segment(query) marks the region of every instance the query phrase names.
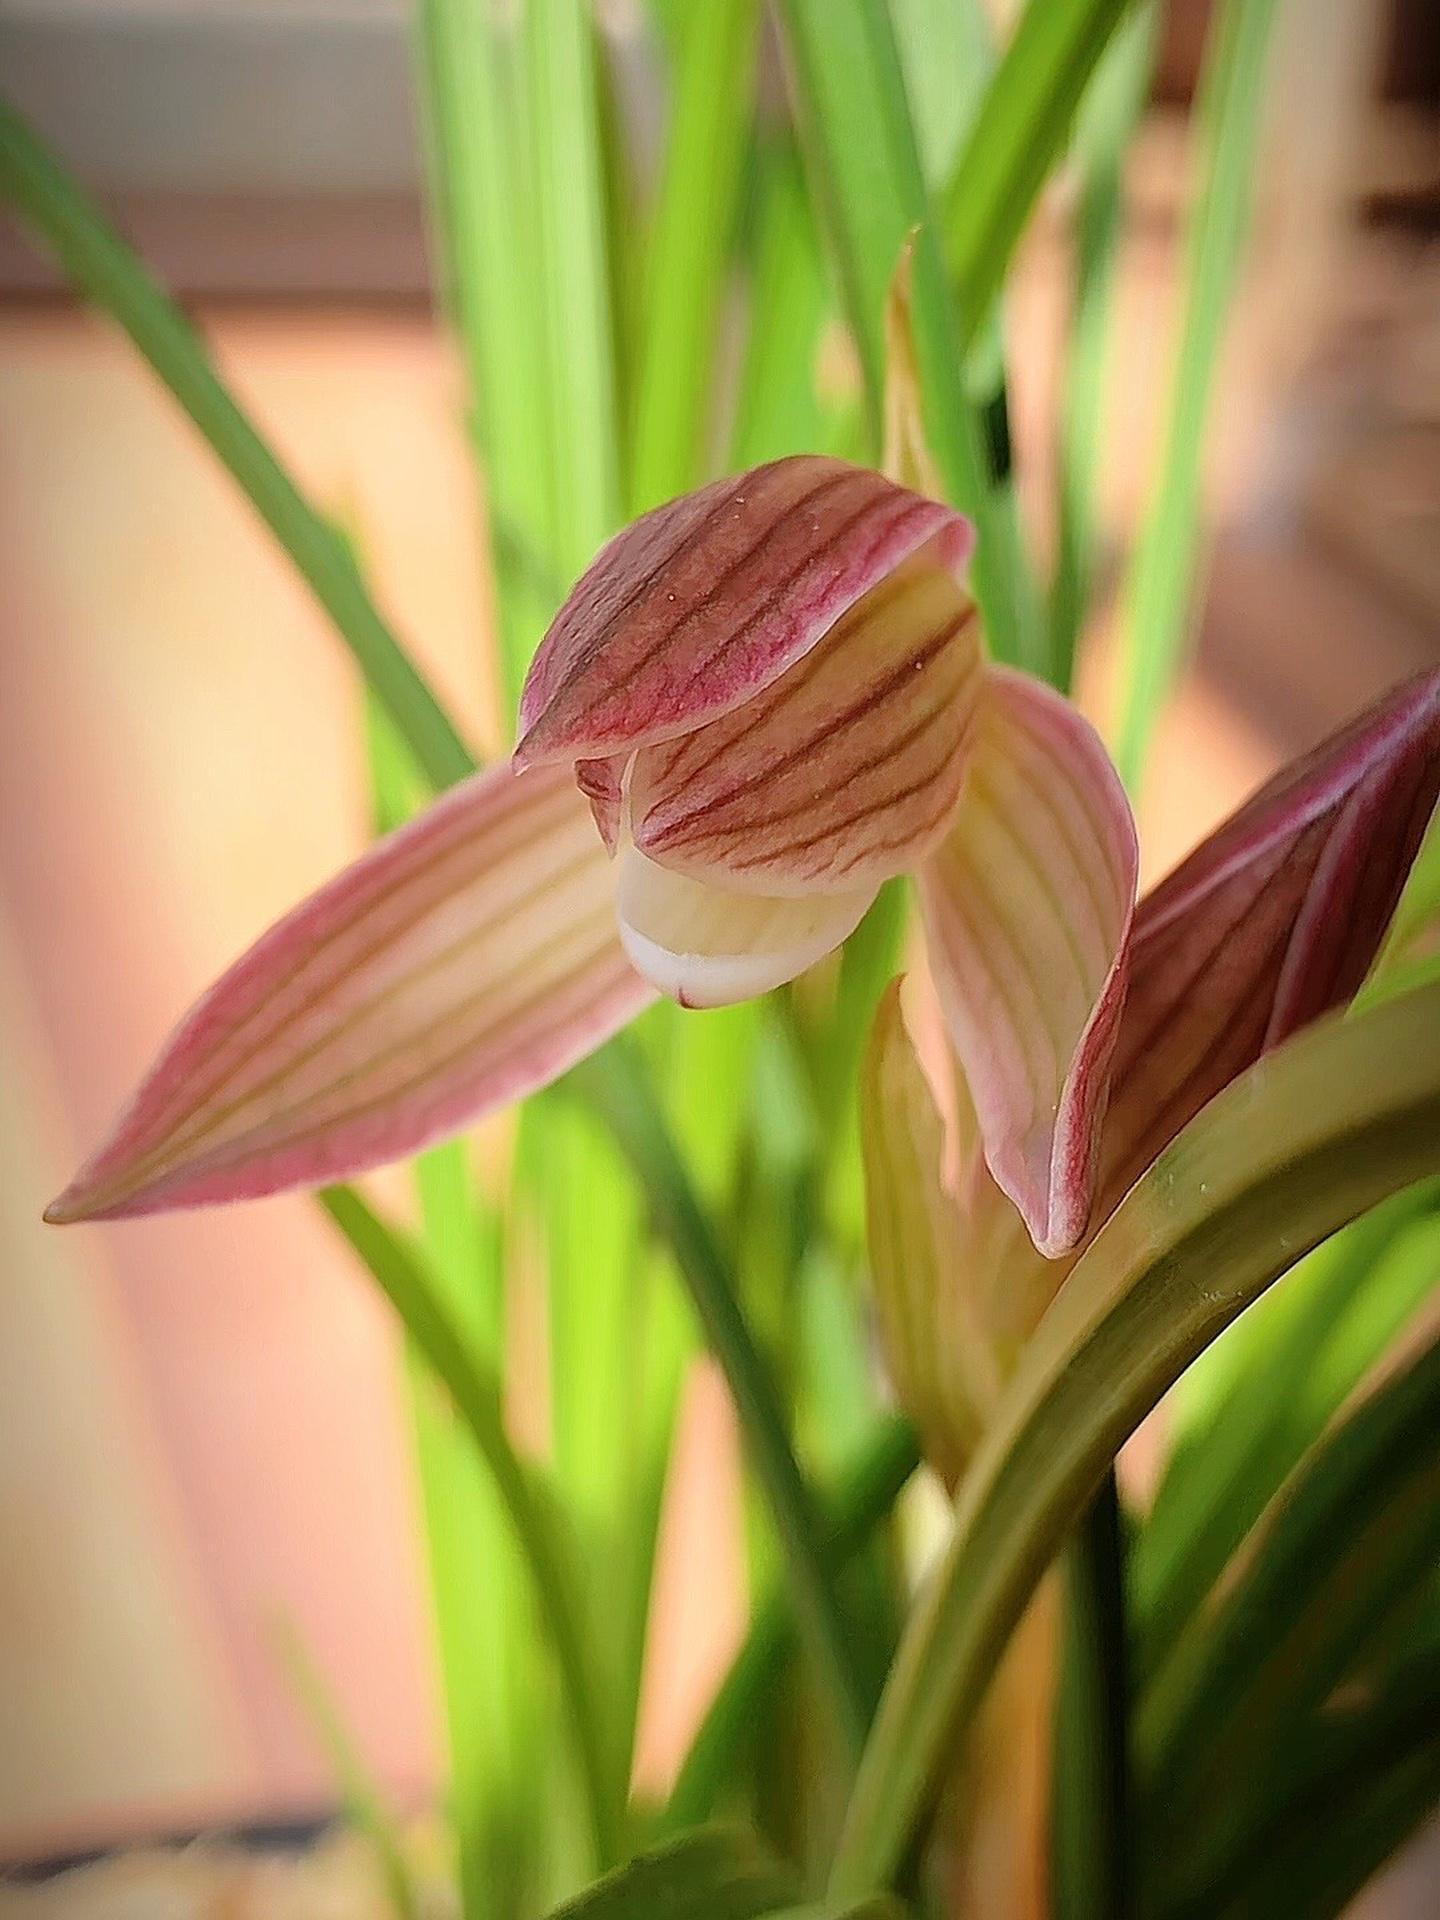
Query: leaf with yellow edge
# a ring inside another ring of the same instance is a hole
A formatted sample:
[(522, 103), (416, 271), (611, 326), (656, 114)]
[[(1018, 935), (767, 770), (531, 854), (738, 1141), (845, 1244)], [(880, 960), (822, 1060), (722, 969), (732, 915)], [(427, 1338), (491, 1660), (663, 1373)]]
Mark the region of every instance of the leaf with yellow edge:
[(1440, 1167), (1440, 985), (1360, 1014), (1319, 1023), (1256, 1064), (1197, 1116), (1133, 1189), (1076, 1266), (1028, 1349), (960, 1489), (951, 1540), (910, 1619), (862, 1763), (832, 1875), (831, 1896), (860, 1894), (891, 1880), (925, 1811), (940, 1765), (977, 1705), (1004, 1645), (1050, 1559), (1079, 1516), (1121, 1444), (1196, 1355), (1310, 1247), (1385, 1197)]

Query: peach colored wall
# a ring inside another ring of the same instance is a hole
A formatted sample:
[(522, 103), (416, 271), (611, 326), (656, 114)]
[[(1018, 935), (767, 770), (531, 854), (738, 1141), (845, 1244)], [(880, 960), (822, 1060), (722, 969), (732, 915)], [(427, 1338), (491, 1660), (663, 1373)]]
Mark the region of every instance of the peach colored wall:
[[(0, 1851), (22, 1851), (123, 1827), (328, 1799), (324, 1768), (276, 1676), (266, 1637), (277, 1612), (291, 1614), (336, 1686), (363, 1745), (399, 1792), (418, 1797), (434, 1779), (433, 1717), (409, 1471), (389, 1324), (307, 1201), (283, 1201), (209, 1216), (55, 1233), (37, 1227), (36, 1211), (98, 1131), (186, 1000), (262, 925), (363, 842), (366, 818), (355, 683), (324, 623), (234, 489), (122, 341), (80, 316), (10, 316), (0, 331), (0, 929), (0, 1033), (6, 1082), (0, 1251), (6, 1391), (0, 1397), (0, 1712)], [(477, 731), (484, 716), (484, 624), (471, 489), (449, 368), (429, 327), (411, 322), (272, 322), (228, 321), (216, 336), (228, 372), (318, 497), (361, 530), (379, 589), (446, 691)]]

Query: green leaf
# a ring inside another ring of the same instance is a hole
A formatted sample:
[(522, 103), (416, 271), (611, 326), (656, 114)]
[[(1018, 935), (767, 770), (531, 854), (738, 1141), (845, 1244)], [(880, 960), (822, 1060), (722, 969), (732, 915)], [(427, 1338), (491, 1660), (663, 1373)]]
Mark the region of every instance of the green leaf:
[(1201, 516), (1200, 484), (1209, 402), (1249, 227), (1268, 52), (1277, 0), (1224, 0), (1216, 15), (1196, 117), (1203, 160), (1188, 235), (1181, 332), (1160, 474), (1126, 587), (1122, 632), (1126, 649), (1125, 700), (1117, 750), (1118, 765), (1132, 793), (1136, 789), (1160, 708), (1172, 684), (1185, 641), (1197, 564)]
[(925, 180), (933, 191), (949, 179), (960, 144), (972, 126), (997, 61), (993, 33), (985, 0), (889, 0)]
[(675, 23), (670, 131), (648, 261), (644, 334), (636, 388), (629, 505), (635, 515), (698, 484), (716, 379), (715, 360), (720, 311), (729, 263), (751, 107), (750, 86), (758, 27), (758, 0), (711, 0), (682, 10)]
[[(1174, 1448), (1132, 1558), (1139, 1667), (1147, 1677), (1160, 1667), (1274, 1493), (1432, 1289), (1440, 1257), (1440, 1182), (1430, 1180), (1390, 1201), (1309, 1256), (1278, 1289), (1217, 1343), (1183, 1383)], [(1205, 1400), (1197, 1405), (1192, 1380), (1206, 1381)]]
[[(734, 1659), (698, 1731), (664, 1813), (666, 1831), (689, 1827), (711, 1816), (720, 1793), (735, 1770), (737, 1752), (746, 1733), (753, 1728), (761, 1700), (773, 1689), (794, 1638), (794, 1615), (783, 1589), (776, 1589), (757, 1609), (745, 1641)], [(861, 1453), (831, 1505), (831, 1522), (826, 1544), (834, 1565), (842, 1568), (863, 1546), (891, 1509), (920, 1462), (915, 1437), (908, 1421), (888, 1421)]]
[(940, 1761), (974, 1710), (997, 1658), (1050, 1558), (1094, 1491), (1118, 1448), (1198, 1352), (1311, 1245), (1440, 1163), (1440, 992), (1437, 986), (1355, 1018), (1321, 1022), (1252, 1067), (1198, 1115), (1128, 1195), (1075, 1268), (1037, 1332), (959, 1491), (951, 1540), (908, 1625), (862, 1762), (832, 1880), (832, 1894), (865, 1892), (894, 1874), (933, 1790)]
[(1323, 1705), (1380, 1626), (1431, 1574), (1440, 1550), (1440, 1342), (1434, 1342), (1366, 1395), (1343, 1423), (1309, 1454), (1273, 1502), (1249, 1551), (1227, 1579), (1217, 1603), (1193, 1623), (1139, 1703), (1135, 1728), (1155, 1825), (1157, 1878), (1176, 1870), (1196, 1809), (1210, 1804), (1239, 1768), (1254, 1766), (1286, 1728)]
[(1087, 616), (1098, 559), (1094, 503), (1100, 465), (1100, 438), (1111, 346), (1112, 288), (1125, 211), (1124, 172), (1125, 157), (1150, 91), (1160, 16), (1157, 0), (1142, 0), (1112, 39), (1081, 104), (1074, 148), (1080, 176), (1074, 231), (1073, 299), (1065, 356), (1057, 470), (1057, 557), (1050, 604), (1052, 679), (1064, 691), (1071, 686), (1077, 645)]
[(419, 1920), (422, 1906), (400, 1830), (345, 1721), (333, 1693), (292, 1621), (283, 1619), (276, 1633), (278, 1656), (298, 1703), (324, 1751), (339, 1788), (346, 1822), (370, 1841), (377, 1856), (388, 1904), (396, 1920)]
[(500, 681), (507, 712), (514, 712), (528, 663), (569, 579), (550, 549), (550, 451), (545, 422), (546, 337), (537, 264), (529, 106), (523, 83), (518, 15), (475, 0), (421, 0), (416, 13), (419, 93), (426, 138), (433, 228), (438, 237), (451, 317), (464, 355), (473, 438), (483, 457), (486, 504), (498, 592)]
[(1248, 1769), (1257, 1791), (1222, 1796), (1188, 1840), (1181, 1872), (1172, 1872), (1170, 1892), (1155, 1901), (1156, 1920), (1213, 1920), (1214, 1915), (1267, 1917), (1296, 1910), (1291, 1899), (1308, 1885), (1312, 1913), (1337, 1915), (1364, 1879), (1412, 1831), (1440, 1796), (1440, 1599), (1433, 1591), (1426, 1597), (1426, 1630), (1389, 1661), (1297, 1726), (1293, 1736), (1271, 1751), (1267, 1767)]
[(1134, 0), (1030, 0), (974, 119), (943, 205), (945, 256), (955, 284), (962, 350), (978, 340), (999, 293), (1015, 247), (1041, 186), (1068, 143), (1074, 113), (1089, 79), (1110, 38)]
[(734, 1275), (710, 1221), (691, 1188), (647, 1076), (638, 1069), (633, 1047), (616, 1041), (571, 1072), (563, 1084), (584, 1096), (604, 1118), (614, 1138), (641, 1176), (654, 1218), (670, 1243), (711, 1348), (729, 1384), (752, 1465), (761, 1484), (781, 1546), (797, 1612), (841, 1732), (858, 1747), (869, 1704), (824, 1548), (813, 1491), (795, 1458), (777, 1385), (740, 1309)]
[(1385, 943), (1369, 978), (1356, 997), (1355, 1007), (1362, 1008), (1440, 977), (1440, 810), (1432, 818), (1420, 851), (1413, 864)]
[(522, 18), (533, 162), (534, 200), (528, 211), (534, 222), (545, 362), (542, 411), (550, 450), (550, 556), (566, 580), (577, 576), (619, 524), (621, 509), (610, 275), (598, 117), (593, 16), (587, 0), (530, 0)]
[(475, 762), (433, 694), (380, 615), (366, 591), (345, 538), (305, 499), (218, 377), (198, 334), (104, 217), (6, 101), (0, 98), (0, 197), (44, 243), (74, 286), (121, 325), (252, 502), (331, 619), (433, 787), (444, 787), (472, 772)]
[(972, 572), (991, 645), (1001, 659), (1033, 665), (1037, 637), (1022, 618), (1033, 589), (1013, 571), (1020, 556), (994, 500), (981, 430), (963, 380), (957, 318), (947, 286), (922, 175), (898, 54), (884, 0), (785, 0), (782, 7), (812, 196), (822, 214), (864, 377), (872, 458), (878, 457), (883, 416), (886, 304), (904, 245), (914, 231), (912, 309), (927, 436), (952, 502), (975, 520), (979, 536)]
[(823, 261), (796, 154), (789, 138), (769, 140), (757, 156), (757, 209), (750, 276), (745, 345), (731, 438), (729, 466), (738, 471), (790, 454), (829, 448), (833, 431), (817, 386), (822, 328), (831, 308)]
[(1440, 1801), (1440, 1741), (1434, 1739), (1395, 1762), (1361, 1774), (1301, 1828), (1290, 1829), (1260, 1865), (1254, 1876), (1220, 1916), (1211, 1906), (1165, 1911), (1157, 1920), (1277, 1920), (1338, 1920), (1374, 1873), (1415, 1833)]
[(1064, 1556), (1065, 1594), (1062, 1649), (1056, 1709), (1051, 1819), (1051, 1896), (1055, 1920), (1125, 1920), (1133, 1913), (1132, 1800), (1129, 1728), (1130, 1694), (1124, 1522), (1114, 1471), (1109, 1473)]
[(718, 1827), (688, 1834), (623, 1866), (553, 1914), (550, 1920), (758, 1920), (793, 1904), (797, 1891), (793, 1873), (768, 1857), (751, 1835)]
[(585, 1778), (596, 1856), (602, 1864), (617, 1858), (622, 1812), (609, 1774), (578, 1590), (568, 1544), (537, 1470), (517, 1454), (506, 1430), (500, 1380), (446, 1307), (415, 1254), (352, 1188), (337, 1186), (323, 1190), (318, 1199), (398, 1313), (408, 1335), (446, 1392), (489, 1469), (531, 1574), (537, 1608), (550, 1637)]

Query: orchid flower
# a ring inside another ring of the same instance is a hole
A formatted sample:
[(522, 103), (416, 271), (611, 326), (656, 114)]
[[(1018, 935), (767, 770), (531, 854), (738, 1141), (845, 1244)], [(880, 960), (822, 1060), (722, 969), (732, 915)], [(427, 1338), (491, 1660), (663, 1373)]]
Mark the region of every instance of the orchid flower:
[(1133, 821), (1116, 773), (1088, 722), (1042, 683), (988, 663), (966, 576), (973, 531), (959, 513), (879, 474), (833, 459), (800, 455), (718, 482), (650, 512), (607, 544), (560, 609), (522, 691), (519, 743), (510, 762), (460, 785), (297, 907), (231, 967), (181, 1022), (109, 1140), (47, 1214), (60, 1222), (223, 1202), (337, 1179), (413, 1152), (552, 1080), (664, 993), (691, 1007), (752, 997), (793, 978), (844, 942), (890, 877), (916, 873), (931, 956), (993, 1174), (1046, 1255), (1074, 1246), (1089, 1218), (1106, 1069), (1122, 1008), (1138, 859)]
[[(1356, 994), (1380, 947), (1440, 791), (1440, 672), (1404, 685), (1259, 791), (1139, 904), (1126, 952), (1127, 989), (1106, 1074), (1105, 1115), (1098, 1144), (1094, 1232), (1190, 1118), (1260, 1055)], [(958, 1479), (1020, 1350), (1074, 1262), (1041, 1258), (1016, 1208), (989, 1169), (976, 1132), (977, 1100), (964, 1053), (910, 1041), (896, 989), (876, 1014), (862, 1103), (872, 1273), (880, 1330), (898, 1395), (919, 1426), (931, 1464), (952, 1484)]]

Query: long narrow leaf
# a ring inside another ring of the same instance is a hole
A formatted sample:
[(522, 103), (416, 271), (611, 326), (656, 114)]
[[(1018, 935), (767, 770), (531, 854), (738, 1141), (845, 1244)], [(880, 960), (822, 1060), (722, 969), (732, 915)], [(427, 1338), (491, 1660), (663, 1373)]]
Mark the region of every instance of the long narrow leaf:
[(479, 0), (422, 0), (417, 11), (420, 95), (427, 131), (434, 218), (453, 318), (465, 361), (474, 438), (481, 452), (498, 594), (500, 679), (507, 713), (513, 713), (531, 656), (558, 602), (567, 577), (549, 553), (549, 442), (537, 424), (544, 418), (545, 345), (536, 268), (527, 102), (520, 70), (518, 18)]
[(594, 24), (587, 0), (531, 0), (522, 15), (534, 164), (534, 200), (528, 211), (536, 229), (541, 321), (545, 348), (544, 407), (550, 451), (550, 557), (566, 579), (576, 577), (619, 523), (621, 502), (610, 279), (595, 70)]
[(698, 1315), (734, 1397), (742, 1431), (780, 1541), (796, 1611), (842, 1732), (856, 1744), (868, 1717), (868, 1704), (825, 1547), (813, 1492), (795, 1457), (775, 1381), (739, 1308), (737, 1289), (724, 1254), (684, 1178), (681, 1164), (659, 1129), (659, 1113), (645, 1078), (624, 1072), (633, 1051), (616, 1042), (600, 1057), (611, 1063), (601, 1079), (584, 1065), (569, 1076), (569, 1083), (592, 1100), (637, 1168), (644, 1166), (647, 1197), (673, 1248)]
[[(793, 1614), (781, 1589), (762, 1604), (698, 1731), (666, 1807), (663, 1824), (665, 1832), (679, 1831), (710, 1817), (735, 1766), (737, 1750), (754, 1721), (761, 1700), (775, 1682), (793, 1635)], [(915, 1437), (907, 1422), (892, 1419), (865, 1448), (834, 1503), (827, 1548), (837, 1569), (855, 1554), (891, 1509), (920, 1462)]]
[(1133, 1565), (1139, 1662), (1148, 1676), (1163, 1663), (1271, 1497), (1434, 1286), (1440, 1266), (1440, 1182), (1427, 1182), (1378, 1209), (1314, 1254), (1258, 1309), (1204, 1357), (1203, 1369), (1213, 1375), (1212, 1398), (1192, 1414), (1183, 1397), (1176, 1446), (1135, 1550)]
[(294, 1623), (285, 1618), (277, 1631), (277, 1653), (295, 1696), (324, 1752), (341, 1794), (346, 1823), (371, 1840), (394, 1920), (421, 1920), (420, 1895), (398, 1825), (349, 1730), (331, 1690)]
[(8, 103), (0, 98), (0, 196), (51, 251), (72, 283), (121, 325), (250, 499), (331, 619), (433, 786), (446, 787), (473, 770), (474, 761), (446, 714), (372, 603), (343, 536), (309, 504), (220, 380), (197, 333), (101, 213)]
[(629, 493), (630, 512), (639, 513), (698, 484), (704, 439), (714, 389), (717, 330), (751, 112), (749, 78), (754, 63), (759, 0), (711, 0), (685, 9), (677, 16), (669, 141), (650, 251), (643, 345), (637, 379)]
[(1098, 1484), (1118, 1447), (1199, 1351), (1312, 1244), (1440, 1162), (1440, 989), (1434, 987), (1352, 1019), (1320, 1022), (1252, 1068), (1198, 1115), (1131, 1192), (1074, 1269), (1028, 1350), (960, 1491), (951, 1541), (908, 1627), (861, 1766), (833, 1876), (833, 1892), (858, 1892), (886, 1882), (896, 1869), (933, 1788), (937, 1765), (979, 1698), (993, 1666), (1054, 1550)]
[[(1358, 1884), (1432, 1805), (1440, 1780), (1440, 1617), (1431, 1594), (1427, 1624), (1417, 1641), (1348, 1694), (1303, 1722), (1284, 1745), (1271, 1750), (1269, 1767), (1250, 1770), (1257, 1791), (1226, 1795), (1187, 1836), (1183, 1872), (1169, 1872), (1170, 1891), (1155, 1898), (1159, 1920), (1211, 1920), (1219, 1913), (1262, 1916), (1290, 1910), (1298, 1869), (1328, 1900), (1325, 1912), (1338, 1913)], [(1378, 1789), (1391, 1817), (1377, 1820), (1372, 1800)]]
[(822, 331), (830, 306), (824, 263), (793, 142), (788, 138), (770, 140), (757, 156), (756, 214), (747, 309), (747, 331), (728, 462), (738, 472), (772, 459), (818, 449), (842, 454), (832, 419), (819, 390)]
[(395, 1309), (408, 1334), (446, 1390), (490, 1470), (532, 1574), (536, 1603), (549, 1632), (586, 1781), (596, 1858), (603, 1865), (618, 1858), (621, 1816), (606, 1770), (602, 1730), (597, 1721), (589, 1655), (575, 1573), (535, 1473), (517, 1454), (506, 1431), (500, 1384), (447, 1313), (424, 1272), (404, 1244), (353, 1189), (332, 1186), (320, 1195), (322, 1203)]
[(1251, 1552), (1233, 1573), (1218, 1604), (1197, 1620), (1147, 1691), (1137, 1715), (1137, 1742), (1145, 1760), (1162, 1857), (1178, 1852), (1189, 1818), (1237, 1766), (1268, 1750), (1282, 1728), (1320, 1706), (1398, 1599), (1408, 1598), (1418, 1574), (1430, 1574), (1440, 1545), (1440, 1343), (1434, 1343), (1367, 1395), (1344, 1423), (1314, 1450), (1279, 1494)]
[(1041, 186), (1066, 145), (1077, 104), (1110, 38), (1134, 0), (1030, 0), (976, 115), (944, 202), (945, 256), (956, 285), (962, 347), (978, 339), (1002, 284), (1014, 248)]
[(782, 9), (804, 146), (815, 198), (823, 213), (865, 382), (873, 458), (879, 453), (885, 376), (885, 316), (891, 285), (909, 235), (913, 234), (913, 320), (927, 434), (951, 501), (974, 519), (980, 534), (972, 571), (992, 647), (1001, 659), (1032, 666), (1036, 635), (1022, 631), (1021, 614), (1030, 594), (1007, 570), (1018, 555), (996, 517), (982, 431), (964, 384), (958, 321), (949, 296), (927, 197), (898, 54), (884, 0), (786, 0)]
[(1051, 672), (1055, 685), (1070, 688), (1077, 644), (1087, 614), (1097, 566), (1095, 504), (1111, 333), (1112, 291), (1123, 222), (1125, 157), (1149, 91), (1160, 21), (1157, 0), (1142, 0), (1111, 41), (1081, 107), (1075, 146), (1080, 178), (1074, 237), (1073, 300), (1065, 357), (1062, 413), (1057, 460), (1058, 477), (1057, 554), (1050, 609)]
[(1209, 402), (1249, 226), (1268, 52), (1278, 0), (1224, 0), (1216, 19), (1197, 116), (1203, 153), (1187, 248), (1183, 319), (1159, 479), (1127, 586), (1122, 630), (1126, 648), (1125, 703), (1116, 751), (1121, 770), (1133, 792), (1141, 773), (1158, 712), (1174, 678), (1184, 644), (1197, 565), (1201, 513), (1200, 492)]

